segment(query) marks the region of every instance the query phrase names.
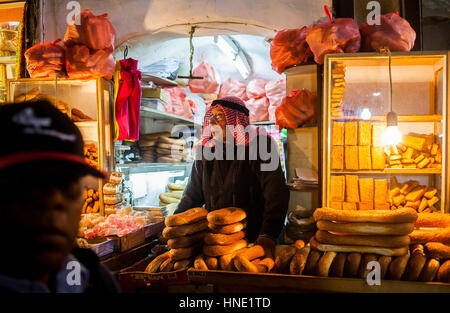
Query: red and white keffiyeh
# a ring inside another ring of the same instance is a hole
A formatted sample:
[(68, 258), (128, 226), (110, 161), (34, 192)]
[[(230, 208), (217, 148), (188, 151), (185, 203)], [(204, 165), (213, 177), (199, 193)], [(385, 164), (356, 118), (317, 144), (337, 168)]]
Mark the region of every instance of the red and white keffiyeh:
[[(233, 136), (235, 141), (235, 145), (243, 145), (247, 146), (257, 135), (265, 133), (264, 129), (250, 125), (248, 110), (245, 106), (245, 103), (237, 97), (233, 96), (227, 96), (214, 101), (206, 110), (202, 132), (202, 138), (198, 144), (204, 147), (211, 147), (215, 146), (215, 141), (213, 138), (210, 127), (210, 120), (212, 109), (217, 106), (222, 109), (225, 115), (227, 126), (233, 126), (231, 129), (233, 131)], [(228, 127), (227, 127), (227, 131), (231, 128)]]

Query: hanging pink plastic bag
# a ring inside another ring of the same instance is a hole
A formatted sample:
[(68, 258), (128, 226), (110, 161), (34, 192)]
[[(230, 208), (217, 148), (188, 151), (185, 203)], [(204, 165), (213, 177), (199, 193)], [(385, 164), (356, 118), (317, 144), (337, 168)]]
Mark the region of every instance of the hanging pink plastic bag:
[(220, 98), (227, 96), (235, 96), (239, 98), (244, 101), (248, 99), (246, 92), (246, 86), (243, 82), (229, 78), (228, 81), (224, 82), (221, 86), (220, 90), (219, 97)]
[(266, 97), (268, 98), (269, 102), (269, 109), (268, 107), (269, 118), (270, 122), (275, 120), (275, 111), (277, 107), (281, 105), (282, 102), (284, 97), (286, 97), (286, 83), (284, 79), (280, 79), (280, 80), (267, 83), (265, 87), (266, 93)]
[(300, 29), (288, 29), (280, 30), (275, 36), (271, 42), (270, 47), (270, 55), (272, 62), (272, 69), (281, 74), (288, 66), (311, 62), (313, 61), (313, 54), (306, 40), (307, 27), (305, 26)]
[(33, 46), (26, 51), (24, 55), (26, 59), (27, 69), (29, 73), (31, 78), (38, 78), (53, 77), (64, 70), (65, 56), (65, 49), (61, 46), (56, 44), (62, 39), (58, 39), (52, 43), (46, 42), (41, 44), (37, 44)]
[(315, 94), (305, 89), (300, 90), (294, 90), (284, 98), (281, 105), (275, 110), (276, 118), (276, 125), (287, 128), (297, 128), (306, 124), (312, 124), (316, 122), (317, 118), (316, 114), (317, 110), (317, 98)]
[(190, 119), (195, 118), (192, 112), (191, 105), (186, 98), (187, 96), (186, 92), (182, 88), (176, 87), (168, 87), (163, 89), (169, 93), (169, 103), (165, 107), (166, 113), (170, 113)]
[(361, 51), (377, 51), (383, 47), (387, 47), (392, 51), (408, 52), (413, 48), (416, 37), (416, 33), (407, 21), (401, 17), (396, 13), (387, 13), (379, 16), (380, 20), (380, 25), (370, 25), (366, 22), (360, 25), (359, 29), (362, 37), (361, 47)]
[(250, 112), (250, 122), (254, 122), (267, 121), (269, 120), (269, 115), (268, 110), (269, 106), (269, 102), (268, 98), (266, 96), (256, 99), (255, 98), (251, 98), (245, 102), (247, 108)]
[(81, 45), (77, 45), (67, 48), (66, 55), (66, 69), (69, 77), (75, 79), (89, 79), (103, 77), (110, 79), (112, 78), (116, 64), (112, 53), (103, 50), (91, 51), (87, 46)]
[(325, 5), (325, 10), (330, 20), (326, 22), (322, 22), (312, 25), (308, 30), (306, 37), (307, 42), (314, 55), (315, 61), (319, 64), (323, 64), (325, 54), (334, 53), (354, 53), (359, 51), (361, 42), (361, 38), (358, 25), (354, 19), (350, 18), (344, 18), (332, 19), (328, 7)]
[(66, 46), (72, 46), (78, 44), (82, 44), (87, 46), (93, 50), (107, 50), (113, 53), (114, 47), (114, 43), (116, 32), (114, 28), (108, 19), (106, 14), (95, 16), (90, 10), (84, 10), (79, 17), (80, 25), (75, 25), (75, 19), (68, 25), (66, 33), (64, 37), (64, 42)]
[(266, 94), (265, 87), (268, 82), (269, 81), (259, 78), (250, 81), (247, 85), (246, 93), (248, 98), (251, 99), (251, 98), (256, 99), (264, 97)]
[(220, 84), (219, 82), (220, 80), (213, 66), (203, 61), (193, 70), (193, 76), (203, 77), (203, 79), (193, 79), (189, 81), (189, 88), (192, 93), (215, 94), (219, 94)]

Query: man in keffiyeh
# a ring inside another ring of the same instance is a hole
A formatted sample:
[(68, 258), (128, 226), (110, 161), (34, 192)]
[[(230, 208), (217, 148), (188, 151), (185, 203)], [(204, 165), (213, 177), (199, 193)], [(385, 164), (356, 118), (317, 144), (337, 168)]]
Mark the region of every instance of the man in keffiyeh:
[(249, 112), (242, 100), (236, 97), (228, 96), (214, 101), (206, 111), (202, 133), (202, 138), (194, 149), (196, 157), (186, 189), (175, 213), (181, 213), (191, 208), (205, 206), (208, 211), (229, 207), (238, 207), (244, 209), (247, 214), (245, 231), (249, 242), (254, 242), (263, 246), (268, 257), (273, 256), (275, 243), (283, 227), (289, 201), (289, 191), (286, 186), (285, 179), (280, 163), (277, 144), (263, 130), (249, 124)]

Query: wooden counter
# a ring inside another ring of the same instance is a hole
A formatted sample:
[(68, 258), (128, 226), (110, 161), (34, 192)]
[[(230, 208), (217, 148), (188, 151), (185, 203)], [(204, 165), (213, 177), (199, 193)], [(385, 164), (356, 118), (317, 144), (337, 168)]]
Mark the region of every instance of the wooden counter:
[(380, 286), (369, 286), (364, 279), (308, 276), (300, 276), (277, 274), (255, 274), (234, 272), (216, 271), (203, 271), (191, 269), (188, 272), (189, 279), (192, 284), (199, 285), (204, 285), (213, 284), (215, 293), (243, 293), (247, 292), (270, 293), (308, 292), (337, 293), (450, 293), (450, 284), (438, 283), (428, 283), (386, 280), (382, 280)]

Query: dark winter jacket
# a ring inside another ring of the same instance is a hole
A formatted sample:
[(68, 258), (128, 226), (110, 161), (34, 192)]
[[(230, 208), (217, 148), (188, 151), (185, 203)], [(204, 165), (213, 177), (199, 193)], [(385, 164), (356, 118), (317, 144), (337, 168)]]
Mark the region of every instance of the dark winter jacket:
[[(258, 151), (249, 148), (252, 144), (244, 148), (245, 156), (235, 147), (234, 160), (206, 159), (203, 152), (216, 153), (225, 157), (226, 151), (220, 152), (216, 148), (196, 147), (196, 160), (193, 165), (191, 175), (184, 193), (175, 213), (180, 213), (194, 207), (200, 207), (204, 205), (208, 211), (229, 207), (238, 207), (244, 209), (247, 214), (247, 238), (251, 243), (260, 235), (266, 235), (274, 239), (278, 237), (282, 229), (287, 211), (289, 199), (289, 191), (286, 185), (284, 175), (280, 163), (277, 144), (272, 140), (261, 141), (264, 135), (258, 135), (257, 139), (258, 147), (268, 145), (266, 150), (274, 159), (271, 164), (272, 160), (255, 152), (251, 158), (249, 155), (251, 151)], [(270, 164), (276, 165), (270, 172), (261, 168)]]

